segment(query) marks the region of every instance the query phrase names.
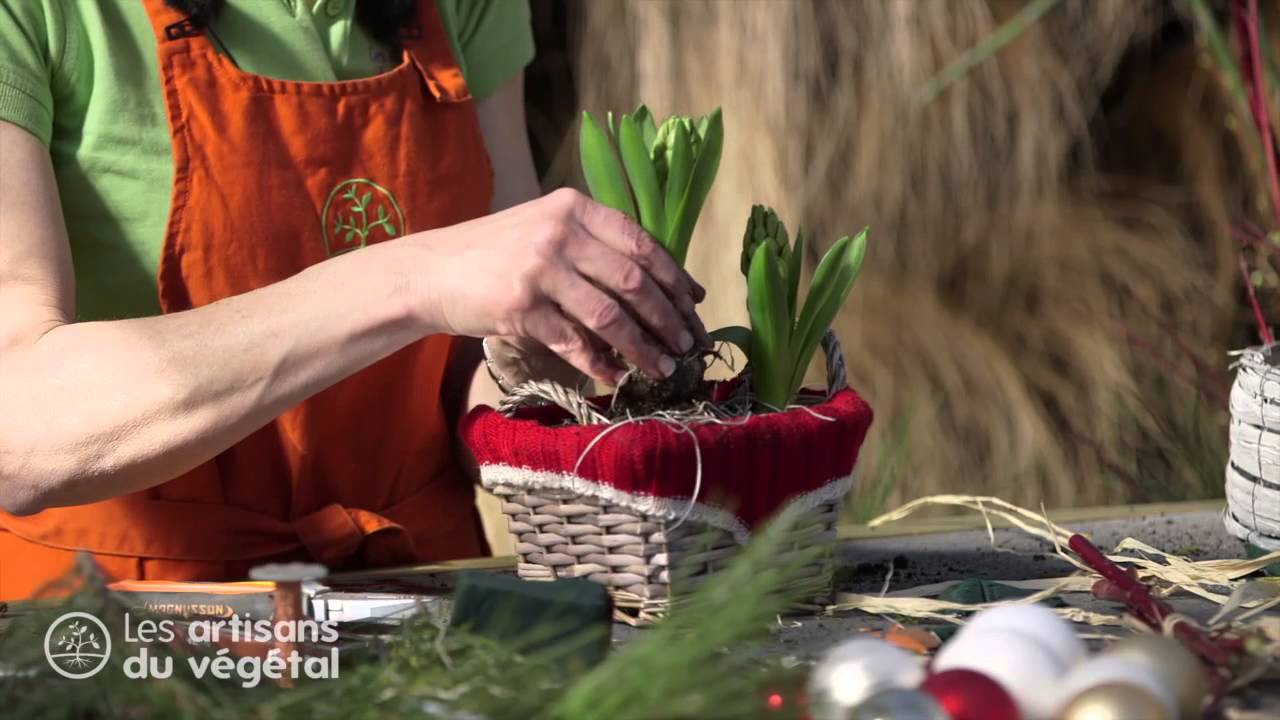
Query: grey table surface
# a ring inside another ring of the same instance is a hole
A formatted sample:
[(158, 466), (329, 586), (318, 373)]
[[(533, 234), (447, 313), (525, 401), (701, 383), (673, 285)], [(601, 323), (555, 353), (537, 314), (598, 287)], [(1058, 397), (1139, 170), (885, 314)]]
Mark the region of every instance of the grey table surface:
[[(838, 589), (854, 592), (880, 593), (892, 562), (891, 591), (960, 579), (1015, 580), (1058, 577), (1072, 574), (1076, 569), (1055, 555), (1052, 545), (1016, 529), (994, 528), (994, 542), (985, 529), (899, 535), (892, 525), (880, 533), (864, 533), (841, 542), (838, 549), (839, 565), (844, 569)], [(1195, 559), (1243, 557), (1243, 545), (1224, 531), (1218, 510), (1200, 509), (1188, 512), (1175, 510), (1107, 519), (1060, 523), (1070, 530), (1088, 534), (1097, 546), (1107, 551), (1124, 538), (1133, 537), (1162, 550)], [(795, 616), (775, 633), (779, 650), (808, 659), (863, 628), (886, 626), (885, 619), (857, 611), (826, 616)], [(1214, 605), (1198, 598), (1178, 595), (1170, 600), (1178, 610), (1200, 618), (1212, 614)], [(1084, 593), (1073, 593), (1063, 597), (1070, 604), (1106, 612), (1119, 612), (1118, 605), (1098, 601)], [(640, 631), (620, 624), (615, 635), (621, 641)]]
[[(1015, 580), (1060, 577), (1074, 573), (1076, 569), (1055, 555), (1052, 545), (1012, 528), (995, 528), (994, 542), (985, 529), (897, 534), (899, 530), (890, 525), (881, 533), (857, 532), (840, 543), (838, 557), (844, 569), (839, 588), (849, 592), (878, 593), (882, 589), (891, 562), (894, 570), (888, 587), (893, 591), (960, 579)], [(1112, 512), (1102, 519), (1058, 520), (1066, 529), (1087, 534), (1100, 549), (1109, 550), (1126, 537), (1132, 537), (1159, 549), (1194, 559), (1244, 557), (1243, 545), (1224, 531), (1219, 508), (1210, 502), (1191, 505), (1172, 505), (1162, 511), (1138, 505), (1131, 513)], [(830, 647), (864, 630), (888, 628), (888, 619), (855, 611), (828, 615), (812, 615), (783, 618), (766, 644), (763, 652), (801, 662), (812, 661)], [(1232, 700), (1229, 718), (1280, 718), (1280, 686), (1265, 683)], [(1205, 620), (1217, 609), (1211, 602), (1181, 593), (1168, 599), (1177, 611)], [(1061, 597), (1068, 604), (1115, 615), (1123, 612), (1119, 604), (1102, 602), (1085, 593), (1070, 593)], [(614, 641), (621, 643), (645, 631), (618, 624)], [(1076, 626), (1083, 633), (1092, 635), (1123, 633), (1127, 630)]]

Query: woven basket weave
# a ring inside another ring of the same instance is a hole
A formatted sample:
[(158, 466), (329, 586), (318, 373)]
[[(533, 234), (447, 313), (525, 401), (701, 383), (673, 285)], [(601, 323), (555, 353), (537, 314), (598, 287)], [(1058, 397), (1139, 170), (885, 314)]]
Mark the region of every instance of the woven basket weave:
[(1280, 550), (1280, 353), (1273, 348), (1254, 347), (1244, 351), (1239, 361), (1237, 373), (1230, 395), (1230, 446), (1226, 474), (1227, 510), (1223, 521), (1230, 534), (1268, 551)]
[[(685, 594), (732, 560), (745, 538), (745, 532), (730, 530), (731, 522), (716, 522), (715, 510), (672, 512), (673, 501), (628, 497), (584, 482), (584, 488), (539, 486), (536, 471), (480, 463), (482, 484), (500, 499), (519, 555), (518, 574), (525, 579), (587, 578), (607, 586), (614, 598), (617, 619), (634, 624), (650, 623), (663, 617), (674, 595)], [(827, 547), (816, 563), (809, 557), (804, 583), (823, 588), (829, 594), (833, 564), (831, 550), (840, 502), (852, 484), (852, 460), (844, 478), (796, 502), (803, 502), (803, 528), (776, 561), (787, 564), (792, 553), (821, 544)], [(827, 366), (828, 399), (847, 387), (843, 355), (833, 333), (828, 332), (823, 340)], [(824, 596), (812, 598), (813, 606), (826, 602)], [(806, 413), (805, 409), (791, 409), (787, 413)], [(861, 435), (848, 441), (860, 443)]]
[[(549, 489), (534, 494), (498, 484), (490, 490), (501, 498), (511, 533), (517, 538), (518, 574), (528, 580), (584, 577), (607, 586), (614, 600), (616, 618), (634, 624), (647, 624), (663, 617), (673, 593), (689, 593), (710, 575), (730, 562), (740, 546), (732, 533), (697, 521), (686, 521), (673, 531), (674, 522), (620, 505), (610, 504), (599, 497)], [(834, 540), (838, 502), (823, 503), (810, 512), (803, 539), (787, 550), (794, 551)], [(809, 562), (804, 578), (815, 578), (823, 587), (830, 587), (833, 564), (828, 550), (817, 563)], [(786, 550), (775, 559), (780, 564), (789, 564)], [(826, 597), (814, 597), (814, 605), (825, 603)]]

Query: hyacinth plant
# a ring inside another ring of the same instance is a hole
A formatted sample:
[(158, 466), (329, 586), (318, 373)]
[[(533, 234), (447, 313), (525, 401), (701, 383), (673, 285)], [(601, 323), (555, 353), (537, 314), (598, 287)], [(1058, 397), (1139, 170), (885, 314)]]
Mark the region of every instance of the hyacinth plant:
[[(820, 261), (802, 308), (799, 304), (799, 284), (805, 251), (804, 233), (800, 228), (792, 245), (785, 226), (772, 210), (756, 204), (751, 210), (740, 263), (748, 285), (748, 306), (751, 328), (727, 327), (711, 333), (713, 339), (737, 344), (747, 355), (752, 368), (751, 386), (760, 407), (783, 409), (798, 395), (808, 364), (858, 275), (865, 254), (867, 230), (835, 242)], [(589, 190), (597, 201), (633, 217), (683, 267), (696, 221), (717, 173), (723, 144), (723, 123), (719, 108), (697, 119), (675, 115), (658, 124), (643, 104), (634, 112), (616, 119), (609, 113), (603, 128), (588, 111), (583, 113), (580, 135), (581, 164)]]
[[(583, 112), (580, 134), (580, 152), (582, 167), (590, 193), (601, 204), (620, 210), (638, 222), (683, 267), (696, 222), (717, 172), (723, 144), (723, 125), (719, 108), (700, 118), (673, 116), (658, 124), (649, 110), (642, 104), (635, 112), (615, 118), (610, 112), (603, 128), (590, 113)], [(659, 381), (637, 372), (629, 372), (616, 389), (610, 411), (614, 416), (637, 415), (687, 405), (705, 396), (705, 349), (696, 348), (676, 358), (676, 367), (669, 377)]]
[(583, 113), (580, 135), (580, 152), (583, 172), (591, 194), (598, 202), (621, 211), (633, 218), (683, 266), (694, 227), (718, 170), (723, 143), (723, 124), (719, 108), (697, 119), (678, 115), (669, 117), (659, 126), (648, 109), (642, 104), (634, 113), (622, 115), (616, 123), (612, 113), (608, 113), (606, 127), (602, 128), (588, 111)]
[(772, 209), (755, 204), (747, 223), (741, 259), (741, 269), (747, 280), (747, 303), (751, 329), (726, 329), (719, 336), (735, 341), (747, 354), (752, 367), (751, 382), (758, 404), (773, 409), (786, 408), (799, 393), (809, 362), (859, 274), (866, 252), (867, 228), (852, 237), (842, 236), (825, 254), (819, 263), (802, 307), (799, 301), (799, 286), (805, 248), (803, 229), (798, 227), (794, 243), (790, 242), (786, 227)]

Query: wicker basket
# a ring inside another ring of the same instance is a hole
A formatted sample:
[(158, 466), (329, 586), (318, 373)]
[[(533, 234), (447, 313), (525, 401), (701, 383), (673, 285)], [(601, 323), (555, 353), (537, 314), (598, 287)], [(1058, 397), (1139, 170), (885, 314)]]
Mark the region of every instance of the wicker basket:
[(1223, 521), (1231, 534), (1253, 545), (1268, 551), (1280, 550), (1280, 354), (1273, 346), (1268, 348), (1256, 347), (1244, 351), (1238, 363), (1238, 370), (1230, 395), (1230, 444), (1226, 475), (1227, 510)]
[[(619, 620), (640, 625), (663, 617), (673, 596), (695, 589), (707, 577), (730, 562), (748, 536), (748, 529), (727, 509), (685, 498), (659, 497), (613, 492), (611, 488), (577, 477), (576, 463), (571, 473), (547, 473), (495, 459), (494, 445), (523, 445), (535, 441), (532, 435), (507, 435), (506, 441), (482, 436), (479, 425), (506, 428), (519, 421), (487, 409), (478, 418), (475, 413), (464, 421), (463, 434), (478, 456), (483, 485), (501, 499), (519, 557), (518, 572), (524, 579), (588, 578), (610, 588)], [(829, 591), (833, 564), (831, 552), (840, 502), (850, 489), (857, 450), (871, 421), (870, 408), (847, 387), (843, 357), (833, 334), (828, 332), (823, 342), (828, 368), (826, 404), (753, 417), (741, 426), (789, 416), (795, 421), (814, 423), (827, 406), (842, 419), (821, 418), (841, 424), (843, 435), (833, 436), (834, 429), (821, 428), (825, 444), (845, 443), (841, 458), (823, 471), (837, 475), (832, 482), (787, 500), (801, 504), (803, 530), (777, 560), (786, 564), (791, 553), (822, 544), (829, 546), (815, 563), (810, 553), (805, 580)], [(647, 449), (640, 433), (628, 451), (648, 463)], [(522, 455), (517, 447), (496, 450), (500, 460)], [(668, 469), (656, 458), (651, 471), (661, 474)], [(815, 606), (828, 599), (823, 596), (811, 598)], [(614, 436), (632, 429), (624, 427), (615, 429)], [(735, 452), (745, 452), (740, 437)], [(715, 447), (702, 452), (715, 458)], [(554, 432), (539, 426), (537, 433)]]

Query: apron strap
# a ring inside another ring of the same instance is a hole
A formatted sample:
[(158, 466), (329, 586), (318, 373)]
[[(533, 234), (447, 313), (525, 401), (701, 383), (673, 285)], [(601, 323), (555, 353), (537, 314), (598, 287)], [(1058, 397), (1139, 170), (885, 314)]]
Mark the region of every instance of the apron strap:
[[(405, 51), (417, 66), (433, 96), (439, 101), (448, 103), (469, 101), (471, 97), (459, 63), (452, 50), (452, 42), (439, 12), (436, 0), (419, 0), (414, 22), (401, 30), (401, 41)], [(204, 27), (196, 23), (187, 15), (169, 6), (166, 0), (142, 0), (158, 42), (162, 45), (181, 43), (216, 50)]]
[(404, 49), (419, 68), (431, 93), (438, 101), (447, 103), (464, 102), (472, 99), (459, 63), (453, 52), (451, 40), (438, 9), (436, 0), (418, 0), (418, 8), (415, 22), (401, 31), (401, 42)]
[(191, 17), (169, 6), (165, 0), (142, 0), (158, 42), (162, 45), (168, 43), (182, 43), (203, 46), (210, 50), (215, 49), (203, 26), (193, 21)]

